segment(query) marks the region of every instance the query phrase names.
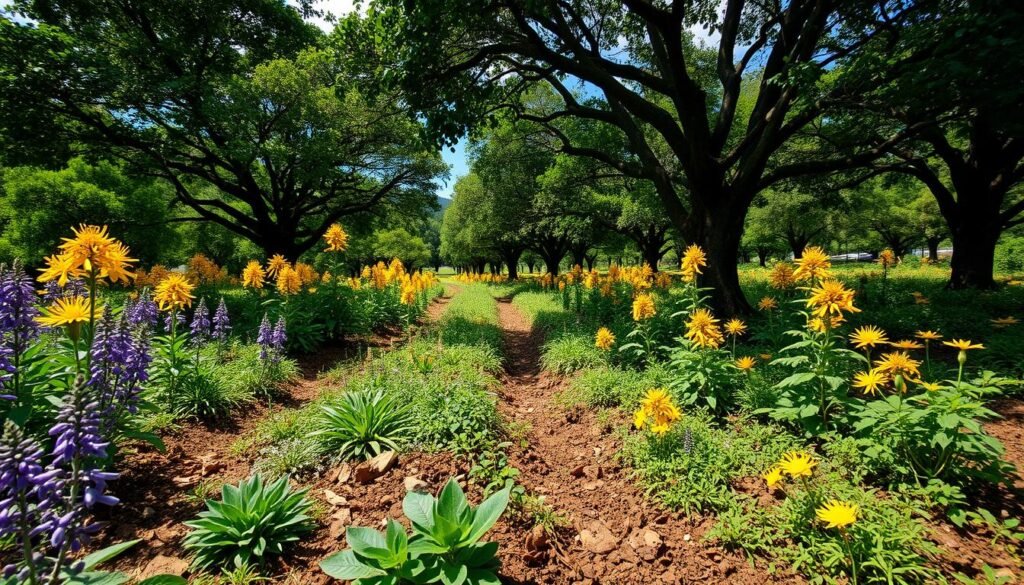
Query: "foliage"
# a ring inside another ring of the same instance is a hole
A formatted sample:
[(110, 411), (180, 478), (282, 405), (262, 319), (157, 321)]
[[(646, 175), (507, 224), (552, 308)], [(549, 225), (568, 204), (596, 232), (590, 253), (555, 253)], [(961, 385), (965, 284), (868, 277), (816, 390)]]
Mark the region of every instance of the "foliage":
[(410, 416), (406, 406), (381, 390), (347, 391), (338, 399), (321, 406), (323, 418), (315, 437), (322, 450), (340, 460), (367, 459), (387, 450), (397, 451), (410, 434)]
[(225, 484), (222, 489), (221, 501), (207, 500), (207, 510), (200, 513), (198, 518), (184, 523), (193, 530), (185, 538), (183, 546), (193, 554), (192, 566), (198, 569), (238, 567), (249, 565), (262, 565), (272, 556), (283, 554), (286, 546), (299, 540), (301, 535), (313, 529), (308, 513), (312, 504), (305, 497), (305, 490), (291, 490), (287, 476), (283, 476), (267, 484), (259, 474), (243, 480), (236, 486)]
[(394, 520), (389, 520), (386, 534), (369, 528), (348, 527), (346, 537), (350, 548), (330, 556), (321, 562), (321, 568), (329, 575), (338, 579), (351, 580), (360, 585), (403, 582), (418, 583), (442, 582), (455, 584), (494, 585), (500, 583), (496, 574), (498, 566), (496, 543), (480, 543), (481, 539), (500, 517), (508, 504), (509, 489), (500, 490), (475, 508), (470, 506), (457, 482), (451, 478), (436, 498), (414, 492), (407, 493), (402, 507), (412, 526), (412, 537)]
[(543, 348), (541, 362), (545, 369), (558, 374), (570, 374), (574, 372), (602, 366), (606, 363), (605, 353), (594, 347), (592, 336), (574, 335), (563, 335), (545, 343)]

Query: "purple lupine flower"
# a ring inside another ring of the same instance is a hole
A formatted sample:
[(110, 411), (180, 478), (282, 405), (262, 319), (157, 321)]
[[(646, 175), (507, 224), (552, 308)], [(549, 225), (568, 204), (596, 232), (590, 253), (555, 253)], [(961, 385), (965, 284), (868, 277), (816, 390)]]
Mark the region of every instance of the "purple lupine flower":
[(208, 338), (211, 332), (210, 314), (205, 302), (205, 298), (201, 298), (194, 311), (192, 321), (190, 327), (193, 342), (197, 344)]
[(55, 465), (60, 465), (77, 457), (97, 457), (102, 459), (107, 457), (106, 449), (110, 444), (102, 439), (100, 432), (101, 415), (98, 409), (100, 403), (95, 391), (82, 380), (78, 380), (70, 393), (65, 395), (63, 404), (56, 415), (56, 423), (49, 431), (49, 435), (56, 437), (53, 452)]
[(69, 297), (80, 297), (87, 298), (89, 295), (89, 289), (85, 281), (79, 278), (73, 278), (75, 279), (70, 279), (64, 288), (64, 296)]
[[(35, 439), (26, 436), (20, 427), (7, 419), (0, 434), (0, 538), (14, 538), (17, 544), (26, 531), (35, 532), (40, 522), (40, 515), (53, 506), (51, 501), (38, 502), (37, 480), (43, 473), (43, 449)], [(28, 581), (29, 567), (24, 562), (20, 565), (14, 563), (4, 566), (2, 575), (6, 578), (17, 576), (16, 582)], [(35, 565), (43, 562), (43, 555), (32, 554), (29, 561)]]
[(144, 290), (138, 299), (126, 306), (125, 311), (127, 315), (128, 321), (133, 327), (146, 327), (151, 329), (155, 328), (158, 322), (158, 307), (149, 294), (148, 290)]
[(269, 357), (269, 353), (273, 348), (273, 331), (267, 314), (265, 314), (259, 327), (256, 341), (260, 346), (260, 359), (265, 360)]
[(63, 287), (61, 287), (58, 280), (54, 279), (46, 282), (44, 286), (44, 291), (42, 301), (45, 304), (53, 304), (59, 299), (63, 298)]
[(148, 379), (147, 369), (151, 360), (148, 354), (147, 334), (143, 331), (136, 338), (132, 333), (127, 317), (123, 315), (116, 322), (110, 310), (105, 310), (98, 322), (91, 349), (90, 372), (89, 384), (98, 391), (105, 436), (111, 437), (125, 412), (133, 413), (137, 411), (138, 394), (141, 390), (141, 383)]
[[(0, 270), (0, 371), (9, 374), (14, 372), (16, 367), (13, 361), (39, 336), (39, 326), (36, 319), (40, 313), (35, 305), (36, 295), (31, 278), (25, 273), (19, 261), (15, 261), (11, 269)], [(0, 374), (0, 381), (7, 376)]]
[(223, 297), (221, 297), (213, 318), (213, 337), (218, 341), (222, 342), (227, 341), (231, 328), (227, 308)]
[(280, 316), (275, 326), (272, 335), (271, 342), (275, 349), (283, 353), (287, 341), (286, 322), (285, 318)]
[(179, 326), (186, 324), (186, 316), (180, 311), (172, 311), (166, 314), (164, 321), (164, 327), (166, 332), (171, 332), (175, 323)]

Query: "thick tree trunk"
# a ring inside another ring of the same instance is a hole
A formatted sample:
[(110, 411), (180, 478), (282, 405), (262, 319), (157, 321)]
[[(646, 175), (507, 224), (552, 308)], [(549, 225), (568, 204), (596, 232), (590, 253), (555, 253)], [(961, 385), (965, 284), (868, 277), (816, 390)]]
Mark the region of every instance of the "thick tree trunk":
[(528, 270), (531, 274), (535, 272), (535, 262), (531, 260), (526, 262), (526, 267), (527, 265)]
[(766, 267), (767, 263), (767, 259), (769, 251), (767, 248), (759, 247), (756, 250), (760, 267)]
[(547, 271), (550, 275), (557, 276), (559, 273), (561, 260), (563, 255), (543, 255), (542, 258), (544, 260)]
[(929, 238), (926, 240), (928, 251), (928, 257), (931, 262), (936, 263), (939, 261), (938, 252), (939, 247), (942, 238)]
[(518, 269), (520, 258), (523, 252), (522, 248), (507, 249), (502, 255), (502, 259), (505, 263), (507, 267), (509, 280), (516, 280), (518, 277)]
[(642, 263), (649, 265), (654, 272), (658, 272), (658, 266), (665, 252), (663, 250), (663, 242), (659, 241), (653, 242), (646, 241), (637, 243), (640, 248)]
[(995, 284), (993, 276), (995, 248), (1001, 232), (997, 215), (995, 225), (982, 221), (967, 221), (967, 217), (963, 218), (960, 225), (953, 232), (953, 251), (951, 261), (951, 274), (949, 287), (954, 289), (967, 288), (993, 288)]
[(734, 195), (727, 198), (724, 193), (713, 208), (696, 208), (692, 211), (688, 227), (688, 240), (700, 243), (707, 255), (707, 263), (700, 285), (712, 288), (712, 305), (721, 316), (730, 316), (748, 314), (753, 311), (740, 286), (738, 274), (738, 260), (740, 244), (747, 207), (743, 202), (750, 199)]
[(587, 270), (592, 271), (594, 270), (594, 266), (597, 260), (598, 255), (596, 254), (588, 255), (586, 256)]

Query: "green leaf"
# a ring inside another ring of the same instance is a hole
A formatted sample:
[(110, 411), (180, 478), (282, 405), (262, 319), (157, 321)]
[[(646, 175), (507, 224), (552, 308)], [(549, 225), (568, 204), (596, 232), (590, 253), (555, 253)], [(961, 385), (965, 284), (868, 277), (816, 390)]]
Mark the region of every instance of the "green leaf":
[(465, 545), (473, 544), (483, 536), (497, 521), (508, 505), (510, 494), (510, 488), (506, 488), (496, 493), (480, 504), (475, 511), (472, 525), (468, 534), (460, 544)]
[(88, 571), (103, 563), (119, 555), (139, 543), (141, 539), (136, 539), (116, 544), (94, 552), (86, 556), (82, 561), (84, 564), (84, 569)]
[(328, 575), (337, 579), (344, 580), (353, 580), (366, 578), (386, 574), (380, 570), (360, 562), (352, 550), (346, 550), (326, 557), (320, 564), (321, 570)]
[(138, 583), (138, 585), (187, 585), (187, 580), (181, 576), (166, 574), (156, 575), (148, 578)]
[(415, 492), (409, 492), (403, 500), (403, 511), (405, 515), (413, 524), (415, 529), (419, 528), (429, 533), (433, 528), (433, 508), (434, 498), (426, 494)]

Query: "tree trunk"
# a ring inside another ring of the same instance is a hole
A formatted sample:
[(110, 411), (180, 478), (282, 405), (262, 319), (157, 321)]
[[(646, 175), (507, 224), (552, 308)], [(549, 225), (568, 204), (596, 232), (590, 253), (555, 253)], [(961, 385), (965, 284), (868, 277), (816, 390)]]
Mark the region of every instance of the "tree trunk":
[(951, 274), (949, 287), (954, 289), (969, 288), (989, 289), (995, 286), (993, 275), (995, 250), (1001, 231), (998, 225), (987, 225), (980, 221), (968, 221), (966, 216), (952, 233), (953, 251), (951, 261)]
[(927, 242), (928, 254), (929, 260), (934, 263), (936, 263), (939, 261), (938, 252), (939, 246), (941, 242), (942, 238), (929, 238), (925, 241)]
[(588, 271), (594, 271), (594, 266), (597, 260), (598, 256), (596, 253), (591, 255), (586, 256), (587, 268)]
[(547, 272), (553, 276), (557, 276), (559, 272), (562, 255), (548, 255), (546, 254), (542, 256), (546, 266)]
[(767, 259), (769, 251), (767, 248), (759, 247), (755, 250), (758, 257), (759, 266), (766, 267), (767, 263)]
[(716, 201), (714, 207), (694, 208), (688, 221), (688, 240), (699, 242), (707, 254), (707, 265), (704, 270), (701, 286), (712, 287), (712, 304), (722, 317), (749, 314), (753, 311), (740, 286), (738, 274), (738, 257), (744, 221), (748, 205), (742, 203), (750, 199), (731, 194), (724, 194), (719, 198), (708, 198), (704, 200)]
[(526, 263), (528, 270), (531, 274), (535, 272), (535, 263), (532, 259), (526, 262)]
[(507, 267), (509, 280), (516, 280), (518, 277), (518, 269), (520, 258), (523, 252), (522, 248), (506, 249), (502, 255), (502, 259), (505, 263)]
[(645, 241), (637, 243), (640, 248), (642, 263), (649, 265), (654, 272), (658, 272), (658, 266), (662, 257), (664, 256), (663, 245), (663, 241), (657, 241), (653, 242)]

